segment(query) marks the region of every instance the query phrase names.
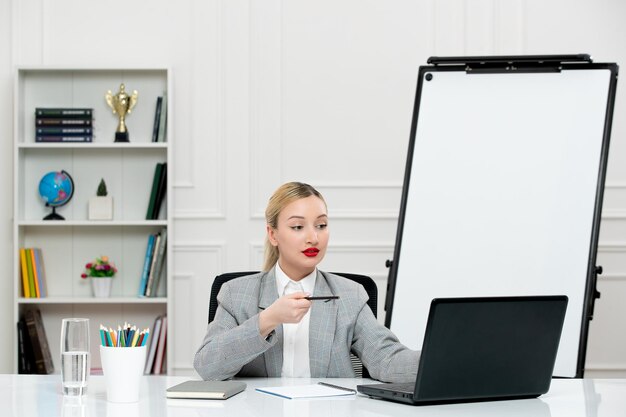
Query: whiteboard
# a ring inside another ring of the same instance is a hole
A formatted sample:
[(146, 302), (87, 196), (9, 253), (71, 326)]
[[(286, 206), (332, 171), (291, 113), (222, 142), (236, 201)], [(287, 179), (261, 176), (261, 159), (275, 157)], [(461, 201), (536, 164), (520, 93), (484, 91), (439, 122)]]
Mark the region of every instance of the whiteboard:
[(617, 71), (614, 65), (587, 64), (564, 68), (559, 72), (509, 73), (466, 73), (465, 69), (433, 66), (420, 68), (418, 87), (395, 253), (391, 271), (386, 325), (411, 349), (421, 349), (430, 302), (437, 297), (532, 295), (568, 295), (569, 302), (554, 372), (555, 376), (574, 377), (578, 372), (581, 341), (585, 347), (589, 292), (595, 289), (594, 275), (599, 216), (608, 150), (608, 136)]

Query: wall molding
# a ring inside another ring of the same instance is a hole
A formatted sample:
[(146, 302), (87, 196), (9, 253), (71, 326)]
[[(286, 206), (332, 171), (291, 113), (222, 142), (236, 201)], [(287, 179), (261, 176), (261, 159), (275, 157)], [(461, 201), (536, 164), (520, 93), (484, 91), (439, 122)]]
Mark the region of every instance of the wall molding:
[(174, 252), (216, 252), (224, 250), (226, 246), (226, 241), (208, 241), (186, 242), (182, 242), (175, 242), (173, 248)]
[[(368, 241), (354, 242), (344, 241), (330, 244), (328, 247), (328, 252), (346, 253), (355, 252), (362, 253), (364, 250), (369, 253), (393, 251), (395, 244), (391, 242)], [(252, 249), (259, 250), (263, 250), (264, 246), (264, 242), (256, 241), (250, 241), (249, 245)]]
[[(225, 158), (225, 142), (223, 124), (223, 112), (222, 108), (226, 93), (222, 81), (222, 76), (224, 63), (222, 41), (222, 11), (221, 2), (215, 2), (208, 12), (214, 19), (212, 27), (213, 33), (202, 29), (206, 26), (206, 20), (202, 18), (204, 10), (193, 3), (189, 6), (190, 20), (194, 25), (191, 31), (191, 36), (196, 36), (207, 37), (213, 40), (210, 45), (205, 45), (201, 48), (195, 42), (191, 47), (189, 57), (189, 78), (174, 82), (185, 83), (185, 89), (194, 90), (197, 84), (195, 80), (198, 76), (207, 77), (204, 72), (197, 74), (203, 69), (198, 69), (197, 56), (207, 53), (212, 54), (215, 64), (215, 74), (214, 81), (205, 85), (202, 91), (201, 97), (211, 97), (215, 111), (210, 112), (211, 122), (198, 125), (193, 121), (206, 119), (206, 114), (198, 114), (200, 107), (194, 102), (193, 95), (187, 98), (187, 104), (191, 111), (184, 115), (184, 124), (190, 128), (190, 137), (203, 137), (208, 136), (212, 145), (210, 151), (212, 155), (218, 155), (209, 165), (199, 160), (203, 154), (196, 149), (198, 141), (186, 140), (188, 154), (184, 161), (186, 178), (181, 180), (174, 179), (173, 186), (175, 190), (183, 190), (191, 195), (198, 193), (199, 185), (205, 177), (215, 178), (215, 189), (210, 200), (214, 207), (207, 210), (197, 209), (174, 210), (174, 219), (196, 220), (217, 219), (226, 219), (226, 192), (223, 162)], [(206, 173), (199, 173), (198, 169), (204, 169)], [(207, 125), (212, 127), (207, 133)], [(178, 93), (175, 98), (179, 97)]]
[(188, 210), (176, 210), (174, 213), (174, 220), (226, 220), (227, 218), (223, 211), (197, 210), (190, 209)]
[(615, 253), (626, 252), (626, 241), (615, 241), (611, 242), (600, 242), (598, 245), (598, 252), (607, 253)]
[(605, 182), (605, 189), (626, 189), (626, 182), (620, 181), (609, 181)]
[[(340, 242), (329, 245), (327, 250), (327, 254), (354, 254), (358, 255), (367, 254), (382, 254), (392, 256), (393, 252), (394, 244), (386, 242)], [(264, 242), (254, 241), (249, 241), (249, 265), (261, 265), (263, 260), (264, 252)], [(382, 269), (377, 272), (371, 271), (358, 271), (352, 270), (347, 272), (361, 273), (369, 276), (376, 281), (386, 283), (388, 276), (388, 269), (384, 270)], [(379, 287), (379, 295), (381, 290)]]
[(601, 215), (601, 220), (603, 221), (620, 220), (626, 220), (626, 210), (616, 210), (610, 209), (612, 210), (603, 210), (602, 214)]
[[(210, 253), (215, 254), (219, 260), (219, 265), (216, 265), (217, 270), (221, 270), (226, 263), (226, 258), (227, 246), (225, 241), (205, 241), (203, 242), (174, 242), (172, 249), (175, 257), (176, 254), (189, 253)], [(174, 276), (178, 275), (183, 276), (191, 273), (188, 272), (182, 272), (182, 268), (178, 265), (173, 266), (178, 270), (174, 271)]]
[[(348, 190), (364, 191), (369, 190), (382, 190), (402, 192), (403, 184), (392, 182), (367, 182), (351, 181), (339, 182), (311, 181), (309, 182), (325, 196), (325, 191), (338, 192)], [(380, 210), (368, 210), (367, 208), (359, 209), (333, 209), (329, 210), (332, 218), (339, 219), (372, 220), (392, 220), (397, 221), (399, 214), (399, 206), (392, 209)], [(265, 207), (257, 203), (256, 207), (249, 217), (254, 220), (265, 220), (264, 212)]]
[(196, 275), (192, 273), (174, 273), (172, 277), (174, 281), (175, 280), (183, 281), (185, 280), (189, 281), (190, 280)]
[(603, 273), (598, 275), (598, 280), (601, 281), (607, 281), (626, 282), (626, 274), (611, 273), (607, 274)]
[(622, 372), (626, 372), (626, 363), (607, 363), (597, 362), (595, 363), (588, 363), (585, 367), (585, 371), (601, 371)]
[(267, 0), (262, 2), (249, 1), (249, 99), (249, 121), (248, 142), (250, 151), (249, 168), (249, 213), (261, 214), (262, 219), (267, 199), (282, 177), (283, 121), (283, 4), (282, 0)]
[(368, 242), (367, 241), (361, 242), (351, 242), (345, 241), (331, 244), (328, 248), (328, 252), (343, 253), (348, 253), (355, 252), (361, 253), (363, 252), (372, 253), (385, 252), (383, 253), (393, 252), (395, 244), (390, 242), (376, 242), (372, 241)]

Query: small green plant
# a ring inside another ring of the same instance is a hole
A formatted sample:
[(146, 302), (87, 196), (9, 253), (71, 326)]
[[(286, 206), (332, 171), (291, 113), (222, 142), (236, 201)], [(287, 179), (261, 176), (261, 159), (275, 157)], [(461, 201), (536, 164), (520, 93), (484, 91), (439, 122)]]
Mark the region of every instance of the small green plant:
[(99, 197), (103, 197), (108, 195), (108, 193), (104, 179), (101, 179), (101, 180), (97, 189), (97, 196)]

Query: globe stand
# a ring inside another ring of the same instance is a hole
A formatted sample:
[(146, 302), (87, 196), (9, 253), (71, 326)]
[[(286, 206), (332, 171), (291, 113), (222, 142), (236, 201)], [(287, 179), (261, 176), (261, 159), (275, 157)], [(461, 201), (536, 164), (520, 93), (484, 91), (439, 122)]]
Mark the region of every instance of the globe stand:
[(56, 207), (52, 207), (52, 213), (51, 213), (43, 218), (43, 220), (64, 220), (66, 219), (62, 216), (56, 213)]

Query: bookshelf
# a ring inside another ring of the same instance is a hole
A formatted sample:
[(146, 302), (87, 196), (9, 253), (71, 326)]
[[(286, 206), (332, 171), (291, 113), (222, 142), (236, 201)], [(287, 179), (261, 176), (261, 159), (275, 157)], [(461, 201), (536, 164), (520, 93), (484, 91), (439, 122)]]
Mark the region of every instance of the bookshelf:
[[(66, 317), (85, 317), (90, 318), (91, 368), (101, 368), (99, 352), (99, 325), (116, 326), (127, 321), (141, 328), (152, 327), (157, 316), (167, 314), (169, 324), (167, 339), (173, 340), (173, 310), (171, 302), (172, 274), (172, 244), (167, 244), (163, 271), (155, 297), (143, 298), (137, 296), (149, 235), (167, 228), (168, 242), (172, 241), (172, 177), (169, 169), (165, 196), (158, 220), (145, 220), (156, 163), (166, 162), (171, 168), (172, 156), (172, 106), (168, 105), (167, 142), (152, 142), (156, 99), (166, 91), (170, 104), (173, 97), (171, 70), (164, 68), (96, 68), (21, 67), (16, 69), (14, 80), (14, 191), (13, 243), (14, 323), (30, 309), (40, 309), (56, 373), (60, 373), (60, 344), (61, 320)], [(36, 107), (86, 107), (94, 109), (93, 141), (89, 143), (35, 143), (35, 111)], [(48, 171), (68, 171), (74, 180), (74, 193), (70, 203), (56, 209), (66, 220), (50, 221), (41, 220), (50, 211), (40, 198), (37, 187), (42, 176)], [(47, 298), (23, 298), (19, 252), (22, 247), (37, 247), (42, 249), (46, 275)], [(104, 96), (107, 91), (117, 92), (122, 82), (128, 91), (138, 90), (139, 94), (138, 104), (126, 118), (130, 143), (114, 143), (118, 119), (108, 107)], [(118, 268), (109, 298), (93, 298), (89, 279), (80, 279), (86, 263), (105, 254)], [(88, 219), (88, 200), (95, 195), (101, 178), (105, 179), (109, 195), (113, 197), (113, 220), (96, 220)], [(18, 339), (16, 335), (14, 347), (14, 373), (18, 370)], [(167, 349), (166, 372), (171, 373), (171, 349)]]

